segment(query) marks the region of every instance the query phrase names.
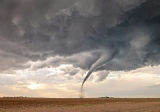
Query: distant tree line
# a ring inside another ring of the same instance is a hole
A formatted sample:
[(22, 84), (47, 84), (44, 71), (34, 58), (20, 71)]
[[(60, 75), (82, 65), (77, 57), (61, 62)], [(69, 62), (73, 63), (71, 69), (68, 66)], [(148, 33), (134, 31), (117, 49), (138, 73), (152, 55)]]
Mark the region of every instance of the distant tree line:
[(113, 97), (105, 96), (103, 97), (99, 97), (102, 98), (115, 98)]
[(12, 97), (8, 96), (4, 96), (3, 98), (28, 98), (25, 96), (26, 97), (22, 96), (12, 96), (14, 97), (10, 96)]

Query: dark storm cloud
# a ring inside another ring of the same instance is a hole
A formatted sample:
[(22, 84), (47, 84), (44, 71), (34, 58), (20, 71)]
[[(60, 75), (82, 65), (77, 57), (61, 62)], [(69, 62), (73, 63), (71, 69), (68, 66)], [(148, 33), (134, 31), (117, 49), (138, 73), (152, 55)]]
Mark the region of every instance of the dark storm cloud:
[[(0, 4), (0, 67), (1, 71), (12, 69), (21, 69), (30, 67), (31, 65), (25, 64), (30, 61), (40, 62), (32, 66), (33, 69), (43, 68), (43, 67), (52, 65), (54, 66), (66, 63), (72, 64), (83, 69), (89, 69), (91, 65), (96, 66), (102, 66), (100, 64), (105, 65), (98, 69), (117, 70), (130, 70), (145, 66), (154, 65), (159, 65), (160, 61), (160, 37), (160, 4), (159, 0), (1, 0)], [(53, 59), (49, 61), (49, 57), (53, 57)], [(94, 72), (96, 67), (92, 67)], [(107, 59), (109, 59), (109, 61), (106, 65)]]
[(101, 71), (97, 73), (96, 76), (97, 76), (96, 80), (97, 82), (102, 81), (106, 79), (110, 72), (106, 71)]

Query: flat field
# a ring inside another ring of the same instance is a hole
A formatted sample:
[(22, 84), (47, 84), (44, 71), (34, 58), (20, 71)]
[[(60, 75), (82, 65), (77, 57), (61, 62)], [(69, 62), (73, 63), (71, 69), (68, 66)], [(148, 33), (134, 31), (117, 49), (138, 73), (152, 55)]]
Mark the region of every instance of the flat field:
[(0, 112), (160, 112), (160, 98), (0, 98)]

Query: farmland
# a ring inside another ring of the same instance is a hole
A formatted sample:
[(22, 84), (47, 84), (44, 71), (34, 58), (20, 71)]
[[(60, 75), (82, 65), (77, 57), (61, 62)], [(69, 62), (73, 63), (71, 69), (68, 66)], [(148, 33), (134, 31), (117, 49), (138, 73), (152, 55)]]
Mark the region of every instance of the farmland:
[(88, 111), (97, 112), (142, 112), (160, 112), (160, 99), (158, 98), (82, 98), (84, 99), (80, 98), (0, 98), (0, 112), (28, 112), (28, 111), (32, 112), (36, 111), (39, 112), (69, 112), (90, 112)]

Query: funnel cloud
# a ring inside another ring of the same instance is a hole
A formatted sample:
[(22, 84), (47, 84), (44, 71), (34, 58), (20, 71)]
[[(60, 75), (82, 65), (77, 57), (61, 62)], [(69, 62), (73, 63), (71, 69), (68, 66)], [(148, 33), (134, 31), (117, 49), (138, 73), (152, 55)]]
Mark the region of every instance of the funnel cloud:
[(97, 69), (101, 67), (102, 66), (106, 66), (104, 65), (108, 63), (106, 62), (108, 62), (114, 58), (115, 52), (116, 51), (112, 52), (114, 51), (110, 51), (104, 50), (106, 51), (99, 51), (101, 52), (101, 56), (97, 59), (95, 63), (93, 64), (92, 65), (90, 69), (82, 83), (82, 87), (81, 87), (82, 89), (85, 82), (92, 73), (93, 72)]

